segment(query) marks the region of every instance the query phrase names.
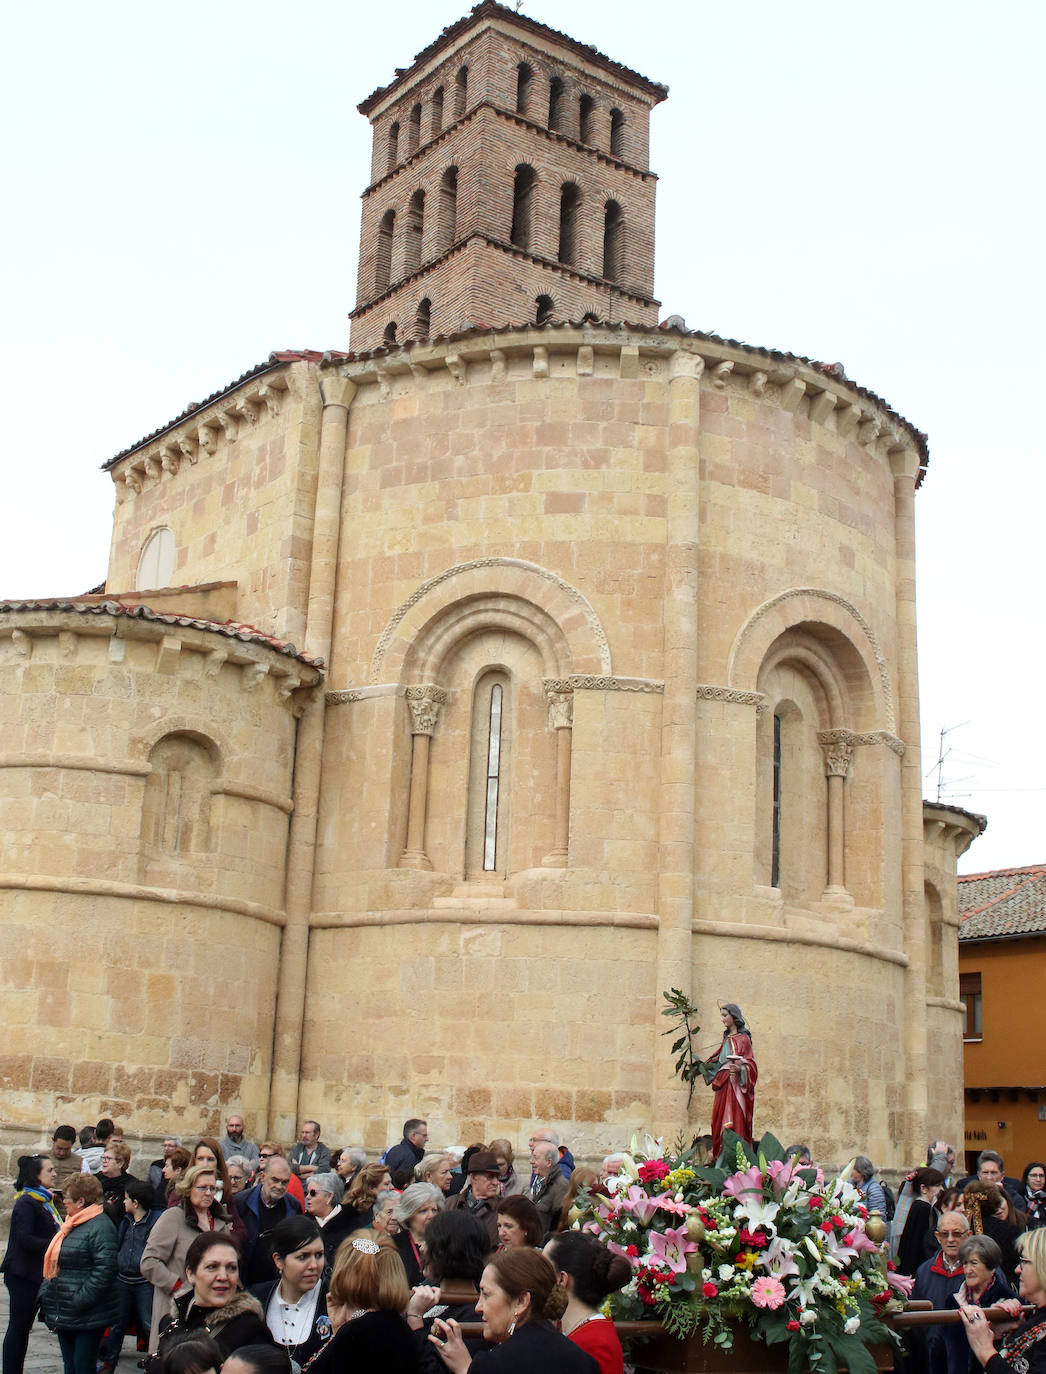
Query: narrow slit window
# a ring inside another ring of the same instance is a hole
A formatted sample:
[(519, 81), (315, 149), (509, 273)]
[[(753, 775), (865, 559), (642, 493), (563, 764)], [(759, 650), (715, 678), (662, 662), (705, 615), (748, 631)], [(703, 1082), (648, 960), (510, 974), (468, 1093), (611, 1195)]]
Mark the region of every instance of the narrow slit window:
[(497, 854), (497, 826), (500, 778), (503, 689), (500, 684), (495, 684), (491, 690), (488, 737), (483, 865), (484, 871), (492, 872), (496, 870)]
[(781, 748), (782, 732), (781, 717), (775, 713), (773, 720), (773, 758), (772, 781), (772, 837), (771, 886), (775, 888), (780, 887), (781, 795)]

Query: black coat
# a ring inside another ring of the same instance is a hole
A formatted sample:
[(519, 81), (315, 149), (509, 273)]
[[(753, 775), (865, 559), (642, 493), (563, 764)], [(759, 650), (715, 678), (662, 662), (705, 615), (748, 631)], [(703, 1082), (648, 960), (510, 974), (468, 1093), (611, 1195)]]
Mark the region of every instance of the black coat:
[(15, 1202), (11, 1215), (7, 1249), (0, 1270), (12, 1277), (39, 1284), (42, 1280), (43, 1254), (59, 1229), (52, 1216), (42, 1202), (24, 1192)]
[(491, 1350), (476, 1355), (472, 1361), (470, 1374), (532, 1374), (539, 1369), (542, 1374), (599, 1374), (599, 1366), (590, 1355), (555, 1329), (550, 1323), (540, 1320), (531, 1320), (518, 1327), (511, 1337)]
[[(331, 1339), (333, 1332), (330, 1318), (327, 1311), (328, 1276), (323, 1274), (318, 1285), (319, 1289), (312, 1328), (306, 1340), (288, 1350), (292, 1359), (301, 1367)], [(263, 1316), (267, 1320), (269, 1304), (279, 1284), (278, 1278), (274, 1282), (255, 1285), (248, 1290), (250, 1295), (258, 1300)]]
[(310, 1366), (309, 1374), (342, 1374), (345, 1370), (355, 1374), (418, 1374), (419, 1364), (414, 1334), (399, 1313), (377, 1310), (349, 1320), (338, 1331)]
[(425, 1283), (426, 1279), (415, 1255), (410, 1235), (406, 1228), (402, 1228), (393, 1238), (395, 1244), (403, 1261), (407, 1276), (407, 1282), (412, 1287)]
[(236, 1350), (251, 1344), (274, 1344), (257, 1299), (245, 1292), (238, 1292), (223, 1308), (203, 1308), (193, 1302), (192, 1288), (175, 1299), (176, 1316), (164, 1318), (157, 1352), (162, 1356), (167, 1342), (175, 1331), (205, 1329), (218, 1346), (224, 1360)]
[(357, 1221), (358, 1214), (352, 1209), (347, 1210), (343, 1207), (321, 1227), (321, 1239), (323, 1243), (328, 1271), (332, 1268), (338, 1247), (348, 1236), (362, 1224)]

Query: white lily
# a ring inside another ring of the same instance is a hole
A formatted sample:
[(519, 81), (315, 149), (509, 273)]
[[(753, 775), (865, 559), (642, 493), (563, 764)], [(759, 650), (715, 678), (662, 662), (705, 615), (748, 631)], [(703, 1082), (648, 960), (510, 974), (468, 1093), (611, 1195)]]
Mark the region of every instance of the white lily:
[(771, 1235), (776, 1235), (776, 1228), (774, 1221), (780, 1209), (781, 1204), (774, 1202), (769, 1202), (756, 1198), (748, 1199), (750, 1195), (745, 1195), (746, 1200), (742, 1200), (735, 1208), (735, 1217), (740, 1216), (747, 1218), (751, 1222), (750, 1229), (761, 1227), (765, 1228)]

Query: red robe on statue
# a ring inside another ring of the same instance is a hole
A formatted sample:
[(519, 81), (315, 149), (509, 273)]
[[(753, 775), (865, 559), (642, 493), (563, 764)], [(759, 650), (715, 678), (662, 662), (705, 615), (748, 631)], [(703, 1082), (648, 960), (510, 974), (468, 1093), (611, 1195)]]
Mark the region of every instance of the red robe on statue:
[[(711, 1082), (714, 1094), (711, 1128), (713, 1139), (713, 1156), (717, 1161), (721, 1151), (724, 1131), (730, 1129), (753, 1145), (754, 1090), (758, 1074), (750, 1036), (745, 1032), (733, 1032), (725, 1035), (716, 1063), (721, 1065)], [(729, 1056), (740, 1056), (730, 1060)]]

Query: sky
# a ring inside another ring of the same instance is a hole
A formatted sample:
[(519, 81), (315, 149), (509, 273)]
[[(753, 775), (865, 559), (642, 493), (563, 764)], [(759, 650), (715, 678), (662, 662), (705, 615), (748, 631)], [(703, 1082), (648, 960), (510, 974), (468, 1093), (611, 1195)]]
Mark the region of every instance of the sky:
[[(970, 872), (1046, 861), (1046, 731), (1028, 717), (1046, 658), (1036, 613), (1046, 456), (1036, 419), (1044, 369), (1041, 54), (1046, 43), (1046, 7), (1038, 0), (1002, 0), (992, 8), (959, 0), (889, 0), (791, 6), (768, 0), (730, 7), (701, 0), (656, 0), (643, 7), (602, 0), (524, 0), (523, 11), (671, 87), (652, 117), (651, 163), (658, 174), (656, 289), (664, 315), (681, 314), (691, 328), (835, 362), (930, 436), (930, 470), (917, 499), (924, 796), (936, 798), (939, 733), (947, 730), (940, 799), (989, 816), (989, 828), (959, 863)], [(85, 591), (105, 579), (113, 494), (99, 464), (281, 348), (347, 348), (358, 244), (360, 195), (369, 174), (370, 128), (355, 106), (467, 10), (467, 0), (397, 0), (396, 7), (316, 0), (296, 8), (266, 0), (185, 0), (177, 6), (58, 1), (9, 9), (0, 72), (7, 211), (0, 221), (3, 404), (0, 408), (0, 598), (52, 597)]]

